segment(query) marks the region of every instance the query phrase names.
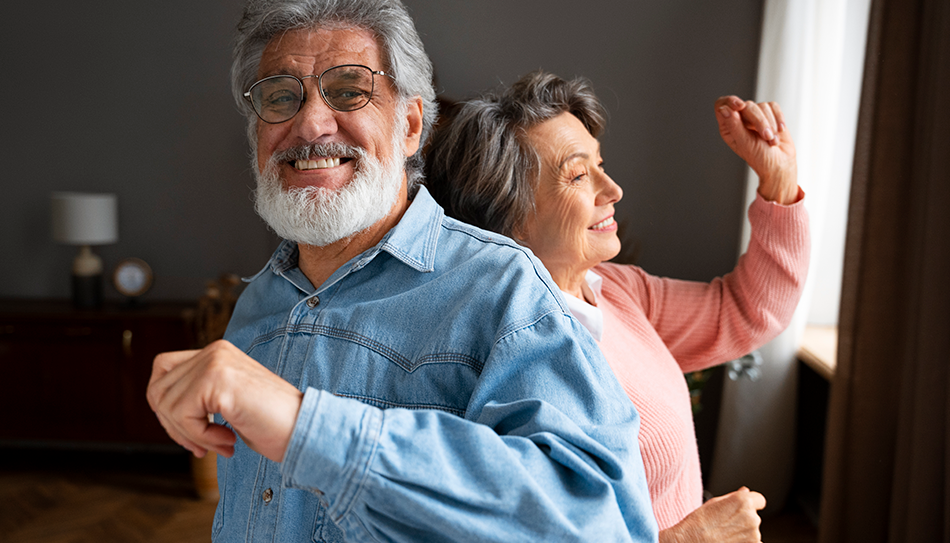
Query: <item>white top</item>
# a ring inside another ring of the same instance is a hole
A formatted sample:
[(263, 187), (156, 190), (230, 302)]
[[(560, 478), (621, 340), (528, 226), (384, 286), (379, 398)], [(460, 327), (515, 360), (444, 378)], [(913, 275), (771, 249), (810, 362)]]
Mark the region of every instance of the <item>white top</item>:
[[(603, 315), (601, 309), (588, 303), (584, 300), (562, 291), (568, 306), (572, 314), (590, 333), (596, 341), (601, 341), (603, 334)], [(595, 303), (597, 297), (601, 295), (602, 279), (599, 275), (588, 269), (585, 279), (588, 285), (595, 296)]]

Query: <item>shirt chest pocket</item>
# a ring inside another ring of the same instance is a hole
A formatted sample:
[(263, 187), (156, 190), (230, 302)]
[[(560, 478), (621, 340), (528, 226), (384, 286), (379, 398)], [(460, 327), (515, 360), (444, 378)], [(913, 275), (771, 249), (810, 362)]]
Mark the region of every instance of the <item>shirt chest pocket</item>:
[(472, 356), (440, 350), (422, 349), (409, 338), (380, 338), (348, 331), (323, 330), (306, 341), (306, 348), (297, 350), (296, 358), (304, 362), (299, 369), (301, 389), (311, 387), (329, 391), (339, 396), (352, 398), (380, 408), (439, 409), (463, 417), (482, 365)]

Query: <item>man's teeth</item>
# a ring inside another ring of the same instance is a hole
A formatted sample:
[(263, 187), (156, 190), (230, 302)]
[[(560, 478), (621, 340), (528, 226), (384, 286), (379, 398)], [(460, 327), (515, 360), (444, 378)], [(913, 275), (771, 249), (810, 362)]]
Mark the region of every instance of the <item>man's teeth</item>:
[(591, 229), (597, 230), (607, 228), (615, 222), (612, 216), (603, 221), (591, 227)]
[(322, 169), (335, 167), (340, 165), (340, 157), (328, 158), (316, 160), (297, 160), (295, 163), (295, 168), (299, 170), (305, 170)]

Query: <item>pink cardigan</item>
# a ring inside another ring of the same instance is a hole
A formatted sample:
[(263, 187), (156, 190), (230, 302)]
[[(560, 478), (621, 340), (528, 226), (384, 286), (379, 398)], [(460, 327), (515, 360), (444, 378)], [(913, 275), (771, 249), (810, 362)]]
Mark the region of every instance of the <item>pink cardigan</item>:
[(603, 338), (599, 346), (641, 416), (639, 440), (655, 515), (661, 530), (673, 525), (702, 504), (703, 488), (688, 389), (683, 375), (740, 357), (768, 342), (788, 326), (798, 302), (807, 273), (809, 254), (808, 220), (801, 198), (789, 207), (771, 203), (758, 196), (749, 209), (751, 236), (749, 247), (733, 271), (708, 283), (675, 280), (648, 275), (640, 267), (603, 263), (592, 270), (604, 279), (596, 304), (603, 312)]

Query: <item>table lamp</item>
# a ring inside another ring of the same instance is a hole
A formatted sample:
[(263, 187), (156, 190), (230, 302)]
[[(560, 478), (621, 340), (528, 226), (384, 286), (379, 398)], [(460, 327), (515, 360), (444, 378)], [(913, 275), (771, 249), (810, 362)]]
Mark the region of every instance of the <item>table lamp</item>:
[(55, 241), (66, 244), (79, 246), (80, 250), (73, 262), (72, 271), (72, 297), (74, 305), (78, 308), (95, 308), (100, 306), (102, 301), (102, 275), (103, 267), (101, 259), (92, 252), (91, 246), (114, 243), (118, 240), (117, 211), (117, 199), (115, 194), (98, 194), (67, 192), (56, 192), (51, 195), (52, 211), (52, 236)]

